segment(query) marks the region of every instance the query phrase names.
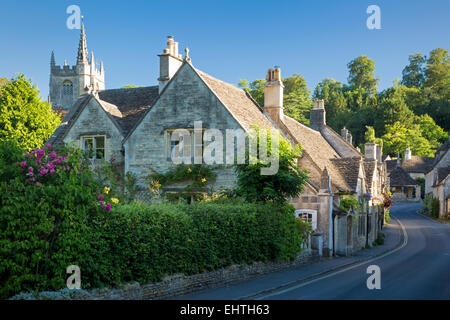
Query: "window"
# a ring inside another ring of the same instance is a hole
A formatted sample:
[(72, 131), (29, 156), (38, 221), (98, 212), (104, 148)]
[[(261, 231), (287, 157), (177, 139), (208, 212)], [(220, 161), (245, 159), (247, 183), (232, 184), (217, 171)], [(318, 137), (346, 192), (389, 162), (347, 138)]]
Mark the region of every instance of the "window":
[(71, 81), (64, 81), (62, 91), (64, 96), (72, 96), (73, 94), (73, 85)]
[(364, 215), (359, 215), (358, 220), (358, 235), (361, 236), (365, 236), (366, 232), (366, 216)]
[(317, 212), (316, 210), (302, 209), (298, 209), (300, 210), (296, 210), (295, 213), (296, 217), (299, 217), (306, 221), (311, 223), (313, 230), (316, 230), (317, 228)]
[(82, 137), (82, 149), (88, 151), (89, 151), (89, 158), (94, 159), (104, 159), (105, 153), (105, 136), (84, 136), (86, 137)]
[(203, 130), (195, 131), (192, 129), (170, 129), (166, 130), (167, 156), (167, 161), (173, 161), (177, 159), (182, 162), (187, 164), (194, 163), (194, 153), (197, 159), (202, 159), (203, 153)]

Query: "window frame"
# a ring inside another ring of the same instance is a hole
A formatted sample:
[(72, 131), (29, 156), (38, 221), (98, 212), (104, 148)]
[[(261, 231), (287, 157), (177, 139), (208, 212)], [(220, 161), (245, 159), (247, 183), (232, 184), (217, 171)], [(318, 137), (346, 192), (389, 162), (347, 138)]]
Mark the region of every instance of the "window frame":
[[(190, 139), (189, 143), (190, 155), (190, 164), (194, 164), (195, 154), (197, 148), (201, 145), (201, 158), (203, 163), (203, 155), (205, 146), (204, 141), (204, 135), (205, 129), (206, 128), (202, 127), (201, 138), (201, 144), (195, 144), (195, 135), (196, 133), (195, 128), (169, 128), (164, 130), (165, 141), (166, 149), (165, 147), (166, 159), (168, 161), (172, 161), (172, 142), (177, 142), (172, 140), (171, 139), (172, 133), (176, 130), (185, 130), (189, 132)], [(185, 149), (187, 145), (184, 141), (184, 134), (183, 137), (183, 141), (178, 140), (178, 143), (183, 143), (183, 154), (182, 159), (183, 157), (183, 163), (187, 163), (185, 161), (187, 156), (184, 156)]]
[[(106, 135), (102, 134), (99, 134), (95, 135), (84, 135), (80, 137), (81, 139), (81, 148), (84, 152), (89, 150), (85, 148), (85, 141), (91, 139), (92, 139), (92, 147), (94, 156), (93, 157), (89, 157), (90, 160), (104, 160), (106, 157), (106, 139), (107, 139)], [(97, 139), (95, 138), (103, 138), (103, 148), (98, 148), (97, 145)], [(97, 157), (98, 153), (98, 150), (102, 150), (103, 151), (103, 155), (102, 159)]]
[[(311, 223), (311, 225), (314, 231), (317, 230), (317, 212), (316, 210), (308, 209), (296, 209), (295, 212), (295, 216), (300, 218), (306, 221)], [(305, 216), (306, 214), (306, 218)]]

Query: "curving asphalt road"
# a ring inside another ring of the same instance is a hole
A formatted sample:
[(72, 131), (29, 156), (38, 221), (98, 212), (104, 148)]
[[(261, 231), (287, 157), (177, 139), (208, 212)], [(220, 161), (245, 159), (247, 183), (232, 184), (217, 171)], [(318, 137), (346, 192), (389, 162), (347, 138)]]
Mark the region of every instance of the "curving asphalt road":
[[(420, 207), (416, 204), (397, 204), (391, 208), (391, 215), (398, 219), (404, 227), (407, 235), (404, 247), (388, 255), (326, 278), (316, 280), (312, 283), (306, 283), (274, 291), (269, 294), (259, 297), (259, 299), (446, 299), (450, 299), (450, 225), (439, 223), (417, 214), (416, 210)], [(366, 283), (369, 274), (366, 273), (368, 265), (379, 265), (381, 273), (381, 289), (368, 290)]]
[[(391, 209), (391, 216), (395, 217), (392, 224), (387, 227), (388, 237), (385, 245), (368, 250), (360, 251), (355, 257), (340, 257), (314, 264), (270, 274), (261, 278), (220, 288), (211, 289), (182, 297), (174, 298), (191, 300), (204, 299), (268, 299), (272, 300), (323, 299), (431, 299), (441, 299), (450, 300), (450, 224), (439, 223), (416, 213), (421, 204), (396, 204)], [(380, 267), (381, 279), (381, 288), (369, 290), (366, 283), (369, 275), (366, 268), (371, 265), (376, 265)], [(397, 248), (386, 253), (386, 248)], [(401, 233), (405, 235), (402, 242)]]

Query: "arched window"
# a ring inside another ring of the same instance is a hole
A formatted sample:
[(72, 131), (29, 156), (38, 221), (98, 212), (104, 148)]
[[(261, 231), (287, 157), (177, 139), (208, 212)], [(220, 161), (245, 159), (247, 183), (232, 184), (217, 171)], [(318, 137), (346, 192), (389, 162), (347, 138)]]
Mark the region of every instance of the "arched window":
[(73, 94), (73, 85), (71, 81), (70, 81), (67, 80), (63, 82), (63, 86), (62, 91), (64, 96), (72, 96)]

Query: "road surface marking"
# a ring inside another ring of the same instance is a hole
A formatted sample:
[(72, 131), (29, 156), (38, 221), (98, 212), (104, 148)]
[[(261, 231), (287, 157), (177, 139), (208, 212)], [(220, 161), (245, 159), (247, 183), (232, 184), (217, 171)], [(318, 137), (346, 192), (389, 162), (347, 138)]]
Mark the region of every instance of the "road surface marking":
[(405, 228), (401, 221), (394, 217), (399, 224), (402, 230), (404, 238), (402, 244), (398, 247), (394, 249), (379, 256), (373, 258), (348, 267), (341, 270), (336, 271), (321, 277), (287, 288), (282, 290), (260, 296), (254, 300), (262, 300), (262, 299), (282, 294), (302, 287), (316, 282), (325, 279), (342, 273), (355, 268), (377, 260), (387, 256), (403, 248), (407, 245), (408, 241), (408, 236)]

